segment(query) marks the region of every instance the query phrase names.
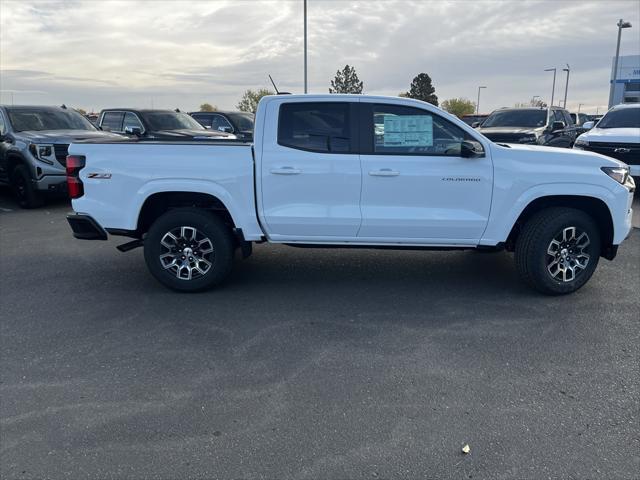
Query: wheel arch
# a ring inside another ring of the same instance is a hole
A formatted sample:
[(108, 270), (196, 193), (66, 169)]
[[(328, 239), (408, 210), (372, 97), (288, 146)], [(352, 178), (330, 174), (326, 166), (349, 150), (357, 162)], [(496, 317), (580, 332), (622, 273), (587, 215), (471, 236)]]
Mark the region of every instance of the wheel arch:
[(614, 225), (612, 216), (609, 207), (605, 201), (599, 198), (591, 196), (571, 195), (546, 195), (531, 200), (519, 214), (508, 235), (506, 241), (506, 249), (512, 250), (524, 224), (535, 214), (544, 209), (552, 207), (564, 207), (573, 208), (584, 212), (593, 218), (599, 228), (601, 239), (601, 256), (608, 258), (615, 256), (615, 250), (613, 246), (614, 230)]

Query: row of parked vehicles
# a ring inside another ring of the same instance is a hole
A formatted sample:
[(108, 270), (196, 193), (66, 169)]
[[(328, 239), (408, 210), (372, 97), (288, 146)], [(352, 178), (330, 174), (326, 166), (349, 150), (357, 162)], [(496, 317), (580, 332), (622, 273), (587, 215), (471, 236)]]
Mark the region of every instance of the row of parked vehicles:
[(103, 110), (93, 123), (76, 111), (63, 105), (59, 107), (49, 106), (0, 106), (0, 184), (11, 186), (21, 207), (34, 208), (43, 204), (47, 196), (67, 193), (65, 170), (69, 145), (76, 142), (99, 141), (121, 142), (130, 140), (141, 141), (252, 141), (254, 115), (242, 112), (195, 112), (188, 114), (175, 110), (116, 108)]

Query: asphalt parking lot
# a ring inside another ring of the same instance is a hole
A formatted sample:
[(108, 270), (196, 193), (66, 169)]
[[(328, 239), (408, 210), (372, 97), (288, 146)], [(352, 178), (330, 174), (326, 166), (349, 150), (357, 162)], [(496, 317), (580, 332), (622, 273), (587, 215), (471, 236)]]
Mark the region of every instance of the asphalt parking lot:
[[(640, 467), (640, 356), (640, 231), (635, 229), (613, 262), (602, 260), (592, 280), (575, 295), (557, 298), (539, 296), (518, 281), (510, 253), (317, 250), (258, 245), (249, 261), (239, 261), (229, 283), (217, 290), (195, 295), (174, 294), (155, 282), (146, 270), (140, 249), (122, 255), (113, 247), (122, 241), (86, 242), (73, 239), (64, 217), (71, 207), (61, 201), (39, 210), (21, 211), (4, 191), (0, 192), (0, 293), (1, 297), (0, 444), (2, 478), (544, 478), (637, 478)], [(466, 443), (472, 450), (467, 456), (460, 451)]]

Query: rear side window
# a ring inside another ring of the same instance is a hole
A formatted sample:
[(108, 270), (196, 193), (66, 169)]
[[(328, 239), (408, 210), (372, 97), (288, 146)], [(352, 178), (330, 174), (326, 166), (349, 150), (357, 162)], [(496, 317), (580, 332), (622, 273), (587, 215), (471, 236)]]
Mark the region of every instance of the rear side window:
[(101, 126), (104, 130), (115, 131), (122, 131), (122, 125), (124, 116), (124, 112), (105, 112), (102, 119)]
[(308, 151), (328, 153), (349, 153), (351, 149), (351, 137), (349, 116), (350, 106), (348, 102), (312, 102), (308, 103), (287, 103), (280, 106), (278, 130), (278, 144), (288, 147)]

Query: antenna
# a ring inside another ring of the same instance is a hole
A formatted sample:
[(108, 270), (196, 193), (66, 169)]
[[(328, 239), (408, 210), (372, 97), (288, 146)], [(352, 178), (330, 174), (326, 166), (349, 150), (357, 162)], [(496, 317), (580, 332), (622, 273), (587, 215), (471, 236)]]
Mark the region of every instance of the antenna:
[(278, 94), (280, 93), (275, 83), (270, 74), (268, 75), (271, 82), (276, 92), (276, 94)]

